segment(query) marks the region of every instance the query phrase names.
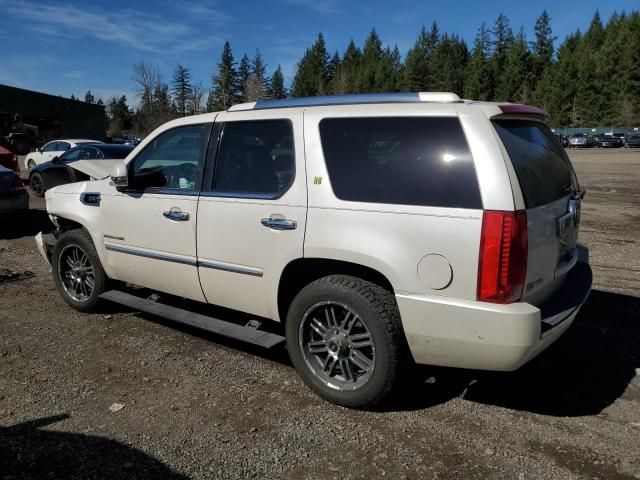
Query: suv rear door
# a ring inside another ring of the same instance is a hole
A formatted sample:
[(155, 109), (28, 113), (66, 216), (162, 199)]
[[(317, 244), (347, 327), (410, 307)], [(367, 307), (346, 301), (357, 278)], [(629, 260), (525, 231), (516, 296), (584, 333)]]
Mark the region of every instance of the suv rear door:
[(561, 145), (546, 124), (540, 121), (510, 118), (492, 119), (494, 126), (514, 169), (526, 208), (528, 237), (528, 258), (523, 300), (539, 306), (562, 285), (567, 274), (576, 263), (578, 254), (576, 247), (577, 242), (581, 193), (575, 173), (569, 159)]
[(224, 112), (216, 117), (215, 132), (211, 140), (203, 189), (199, 201), (197, 217), (197, 248), (199, 277), (206, 300), (210, 303), (278, 320), (277, 293), (280, 276), (288, 263), (302, 257), (307, 211), (307, 195), (302, 126), (302, 111), (292, 110), (279, 113), (250, 111)]

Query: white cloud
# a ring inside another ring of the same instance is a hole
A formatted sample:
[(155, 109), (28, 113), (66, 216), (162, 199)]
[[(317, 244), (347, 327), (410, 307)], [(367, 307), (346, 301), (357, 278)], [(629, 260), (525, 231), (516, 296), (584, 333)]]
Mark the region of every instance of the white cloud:
[(311, 9), (318, 13), (326, 15), (337, 13), (340, 11), (339, 5), (336, 0), (287, 0), (289, 4), (303, 6)]
[(0, 0), (0, 9), (10, 16), (30, 23), (26, 27), (45, 35), (72, 38), (93, 38), (108, 42), (117, 43), (128, 48), (156, 53), (177, 52), (204, 48), (214, 42), (219, 44), (220, 40), (216, 35), (205, 38), (192, 26), (194, 16), (211, 18), (217, 13), (218, 21), (222, 23), (230, 21), (231, 17), (215, 10), (210, 4), (196, 3), (191, 10), (187, 9), (189, 20), (184, 22), (168, 19), (155, 13), (132, 9), (113, 11), (106, 10), (96, 7), (79, 7), (71, 3), (42, 3), (29, 0)]

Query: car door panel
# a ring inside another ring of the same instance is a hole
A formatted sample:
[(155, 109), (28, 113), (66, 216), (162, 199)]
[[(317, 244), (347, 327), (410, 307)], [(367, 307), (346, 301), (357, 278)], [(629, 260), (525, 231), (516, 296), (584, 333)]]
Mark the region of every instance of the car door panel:
[[(196, 218), (201, 174), (211, 123), (179, 127), (162, 132), (152, 139), (130, 163), (133, 177), (145, 179), (139, 184), (134, 184), (127, 190), (103, 196), (100, 207), (105, 215), (104, 245), (106, 262), (114, 278), (156, 290), (200, 301), (205, 301), (198, 278), (196, 248)], [(164, 183), (152, 184), (160, 179)], [(199, 170), (195, 172), (188, 164)]]
[[(256, 193), (269, 181), (276, 182), (270, 169), (256, 169), (258, 178), (238, 178), (237, 183), (243, 186), (236, 192), (228, 191), (232, 187), (221, 189), (219, 181), (214, 180), (214, 187), (201, 194), (198, 207), (198, 227), (197, 236), (199, 275), (205, 298), (210, 303), (273, 319), (278, 320), (277, 292), (280, 276), (288, 263), (303, 256), (303, 249), (307, 204), (301, 112), (292, 112), (286, 115), (278, 115), (277, 120), (288, 120), (292, 130), (292, 145), (257, 145), (250, 145), (243, 149), (250, 161), (279, 162), (289, 163), (295, 173), (286, 168), (275, 168), (278, 184), (278, 194)], [(215, 121), (225, 125), (235, 122), (273, 120), (266, 112), (235, 112), (219, 114)], [(207, 165), (215, 169), (218, 180), (223, 177), (222, 150), (225, 144), (221, 143), (218, 150), (217, 165)], [(289, 221), (287, 229), (279, 229), (278, 225), (263, 224), (263, 220)], [(221, 134), (222, 142), (230, 138), (224, 126)]]

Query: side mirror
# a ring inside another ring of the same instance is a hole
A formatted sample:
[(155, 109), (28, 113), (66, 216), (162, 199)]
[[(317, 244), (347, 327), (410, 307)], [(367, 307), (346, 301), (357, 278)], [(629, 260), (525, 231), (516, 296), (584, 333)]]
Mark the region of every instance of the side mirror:
[(112, 172), (110, 177), (111, 181), (118, 190), (125, 189), (128, 185), (128, 171), (126, 163), (118, 163), (114, 168)]
[(61, 159), (57, 156), (54, 156), (51, 160), (51, 162), (55, 164), (59, 162), (60, 160)]
[(39, 153), (42, 153), (42, 149), (40, 148), (36, 148), (35, 151)]

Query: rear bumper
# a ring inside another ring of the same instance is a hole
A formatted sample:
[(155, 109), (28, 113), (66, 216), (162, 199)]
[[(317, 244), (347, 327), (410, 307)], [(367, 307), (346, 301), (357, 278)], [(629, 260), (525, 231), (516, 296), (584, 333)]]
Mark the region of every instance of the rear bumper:
[(26, 210), (29, 208), (29, 196), (25, 188), (19, 188), (19, 189), (0, 194), (0, 214), (2, 214), (19, 211)]
[(542, 309), (527, 303), (516, 303), (508, 305), (499, 305), (482, 302), (452, 299), (426, 295), (396, 295), (403, 325), (410, 349), (417, 363), (474, 369), (505, 371), (515, 370), (536, 356), (554, 342), (569, 328), (588, 296), (591, 287), (592, 273), (588, 263), (579, 261), (568, 275), (564, 286)]

